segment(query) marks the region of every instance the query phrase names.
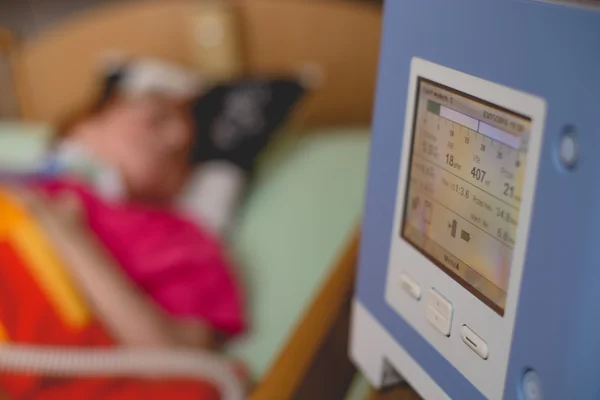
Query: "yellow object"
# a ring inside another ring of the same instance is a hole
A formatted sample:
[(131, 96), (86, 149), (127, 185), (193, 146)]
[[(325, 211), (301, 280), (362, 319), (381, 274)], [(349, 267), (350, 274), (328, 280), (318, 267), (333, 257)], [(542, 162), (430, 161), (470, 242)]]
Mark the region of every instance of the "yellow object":
[[(72, 329), (77, 330), (82, 328), (90, 321), (91, 313), (83, 298), (73, 284), (60, 259), (47, 241), (37, 224), (29, 215), (28, 211), (22, 207), (5, 191), (0, 190), (0, 240), (8, 240), (23, 259), (25, 265), (48, 300), (53, 306), (65, 325)], [(0, 326), (0, 343), (4, 335)]]

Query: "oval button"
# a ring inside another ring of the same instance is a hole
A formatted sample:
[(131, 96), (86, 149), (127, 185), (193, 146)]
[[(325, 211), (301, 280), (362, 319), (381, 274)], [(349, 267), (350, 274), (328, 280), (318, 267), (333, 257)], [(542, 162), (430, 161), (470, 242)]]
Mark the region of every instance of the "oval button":
[(461, 329), (461, 336), (464, 343), (477, 354), (483, 359), (487, 359), (489, 355), (489, 349), (487, 344), (485, 341), (466, 325), (463, 325)]
[(533, 370), (529, 369), (523, 376), (522, 383), (522, 390), (523, 396), (525, 400), (542, 400), (543, 396), (542, 397), (541, 381), (538, 374)]
[(414, 280), (404, 273), (400, 274), (400, 284), (403, 290), (416, 300), (420, 300), (421, 296), (421, 288)]

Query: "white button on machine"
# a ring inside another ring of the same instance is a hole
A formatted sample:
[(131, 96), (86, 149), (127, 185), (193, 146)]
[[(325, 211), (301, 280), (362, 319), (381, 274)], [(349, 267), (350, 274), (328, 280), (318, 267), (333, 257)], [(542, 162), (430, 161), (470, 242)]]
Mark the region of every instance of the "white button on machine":
[(444, 317), (450, 320), (452, 319), (453, 310), (453, 306), (451, 302), (447, 300), (447, 299), (434, 289), (431, 289), (428, 301), (428, 305), (434, 309)]
[(464, 343), (483, 359), (487, 359), (489, 355), (489, 351), (487, 343), (479, 336), (475, 332), (465, 325), (463, 325), (461, 329), (461, 337)]
[(427, 320), (441, 333), (446, 336), (450, 336), (451, 326), (451, 321), (440, 314), (440, 313), (430, 306), (427, 306), (426, 315)]
[(421, 296), (421, 287), (411, 278), (407, 274), (402, 273), (399, 278), (400, 280), (400, 285), (404, 291), (416, 300), (420, 300)]
[(452, 312), (454, 309), (451, 303), (435, 289), (431, 289), (429, 292), (429, 299), (426, 304), (431, 307), (445, 317), (451, 320), (452, 318)]
[(434, 289), (431, 289), (429, 295), (426, 312), (426, 318), (436, 329), (446, 336), (450, 335), (453, 310), (453, 305), (445, 298)]

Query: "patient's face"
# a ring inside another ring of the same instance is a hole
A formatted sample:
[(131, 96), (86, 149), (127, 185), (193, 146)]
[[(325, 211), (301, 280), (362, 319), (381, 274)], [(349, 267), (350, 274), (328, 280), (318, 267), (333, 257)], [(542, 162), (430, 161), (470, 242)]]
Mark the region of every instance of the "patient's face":
[(95, 153), (120, 170), (130, 191), (132, 197), (146, 201), (162, 201), (169, 200), (177, 193), (184, 181), (188, 170), (188, 157), (192, 140), (192, 126), (182, 105), (156, 96), (148, 96), (137, 100), (119, 101), (100, 114), (91, 118), (78, 126), (73, 133), (73, 139), (82, 143)]

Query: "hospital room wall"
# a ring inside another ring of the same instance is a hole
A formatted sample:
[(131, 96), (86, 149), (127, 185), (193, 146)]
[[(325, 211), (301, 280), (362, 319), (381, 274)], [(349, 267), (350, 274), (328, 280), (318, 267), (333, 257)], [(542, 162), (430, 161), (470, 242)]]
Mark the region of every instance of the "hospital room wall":
[[(121, 1), (149, 1), (147, 0), (0, 0), (0, 26), (8, 28), (14, 32), (21, 38), (26, 38), (32, 36), (51, 25), (59, 21), (85, 9), (105, 3), (115, 3)], [(383, 2), (382, 0), (347, 0), (353, 1), (379, 3)]]
[(24, 38), (30, 37), (58, 21), (90, 7), (105, 3), (115, 2), (123, 0), (0, 0), (0, 26), (6, 27), (14, 31), (19, 37)]

